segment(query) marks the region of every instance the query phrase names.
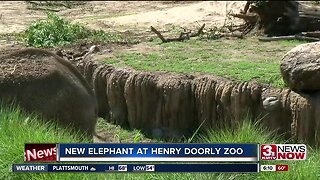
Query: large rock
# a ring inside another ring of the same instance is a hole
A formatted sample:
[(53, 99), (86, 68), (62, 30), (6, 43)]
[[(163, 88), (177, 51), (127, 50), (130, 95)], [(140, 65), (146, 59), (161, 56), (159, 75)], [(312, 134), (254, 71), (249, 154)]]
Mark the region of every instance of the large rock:
[(47, 119), (55, 119), (62, 124), (66, 126), (70, 126), (91, 136), (95, 130), (97, 114), (97, 103), (93, 91), (77, 69), (68, 61), (63, 59), (52, 53), (44, 50), (36, 49), (26, 49), (1, 56), (0, 57), (0, 101), (7, 102), (13, 100), (28, 112), (35, 112), (41, 114)]
[(288, 85), (290, 89), (299, 92), (307, 92), (316, 91), (320, 90), (320, 82), (319, 84), (320, 76), (320, 42), (313, 43), (309, 43), (300, 45), (294, 48), (285, 55), (282, 60), (280, 67), (284, 82)]

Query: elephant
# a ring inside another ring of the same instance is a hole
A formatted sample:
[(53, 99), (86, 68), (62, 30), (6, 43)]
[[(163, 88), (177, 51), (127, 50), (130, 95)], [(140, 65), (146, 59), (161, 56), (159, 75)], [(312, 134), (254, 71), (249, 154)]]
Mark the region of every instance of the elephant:
[(0, 101), (6, 103), (14, 101), (20, 108), (27, 112), (37, 113), (45, 119), (49, 121), (53, 120), (64, 126), (66, 126), (92, 137), (95, 133), (95, 128), (97, 121), (97, 102), (93, 90), (78, 70), (74, 67), (72, 63), (47, 50), (34, 48), (26, 48), (21, 50), (15, 50), (0, 56)]

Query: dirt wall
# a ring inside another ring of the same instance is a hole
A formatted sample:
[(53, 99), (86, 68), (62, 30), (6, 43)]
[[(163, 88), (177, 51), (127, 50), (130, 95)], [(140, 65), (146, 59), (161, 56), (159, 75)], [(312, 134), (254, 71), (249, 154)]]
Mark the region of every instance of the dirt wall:
[(231, 127), (236, 125), (245, 117), (250, 117), (252, 121), (259, 121), (268, 128), (274, 130), (288, 138), (297, 138), (300, 140), (311, 143), (318, 142), (319, 136), (317, 131), (320, 127), (320, 94), (298, 94), (288, 89), (276, 89), (268, 87), (252, 82), (241, 82), (233, 81), (208, 75), (195, 76), (182, 74), (155, 72), (148, 72), (136, 71), (131, 69), (117, 68), (108, 65), (92, 61), (84, 60), (79, 62), (74, 62), (93, 87), (96, 94), (99, 106), (99, 115), (108, 121), (132, 128), (141, 129), (155, 136), (167, 136), (171, 137), (185, 135), (189, 135), (203, 123), (202, 128), (208, 128)]

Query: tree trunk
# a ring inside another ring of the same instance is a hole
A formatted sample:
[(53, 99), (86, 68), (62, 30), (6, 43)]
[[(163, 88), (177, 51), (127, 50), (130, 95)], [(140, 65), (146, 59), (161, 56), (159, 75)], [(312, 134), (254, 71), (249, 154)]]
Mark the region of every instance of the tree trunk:
[(256, 1), (251, 3), (249, 11), (254, 13), (258, 15), (260, 19), (260, 27), (264, 29), (265, 34), (269, 36), (280, 36), (298, 34), (302, 32), (320, 31), (320, 8), (306, 5), (299, 3), (296, 1)]

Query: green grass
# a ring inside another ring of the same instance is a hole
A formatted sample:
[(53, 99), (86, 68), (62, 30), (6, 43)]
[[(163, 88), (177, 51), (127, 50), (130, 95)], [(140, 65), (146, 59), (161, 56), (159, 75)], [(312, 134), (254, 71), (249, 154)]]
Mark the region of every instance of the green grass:
[(234, 40), (220, 39), (212, 41), (208, 40), (199, 40), (195, 39), (183, 42), (175, 42), (160, 44), (159, 41), (143, 43), (143, 46), (154, 48), (152, 51), (137, 50), (131, 51), (126, 51), (120, 50), (115, 52), (115, 57), (104, 60), (106, 63), (121, 67), (128, 66), (138, 70), (157, 71), (166, 71), (184, 73), (192, 73), (197, 72), (211, 74), (237, 80), (246, 81), (255, 80), (261, 83), (270, 84), (275, 87), (285, 87), (281, 77), (279, 64), (282, 57), (289, 50), (304, 42), (294, 41), (266, 42), (260, 42), (255, 38), (248, 38), (246, 39), (238, 39)]
[(78, 43), (83, 41), (88, 42), (119, 43), (133, 43), (134, 41), (129, 38), (125, 38), (119, 34), (115, 33), (108, 32), (101, 30), (91, 30), (81, 25), (76, 23), (72, 23), (64, 19), (53, 13), (47, 13), (47, 20), (38, 20), (34, 22), (28, 26), (24, 33), (22, 33), (18, 39), (23, 41), (27, 46), (36, 47), (45, 47), (43, 48), (56, 47)]
[[(280, 137), (274, 136), (273, 132), (261, 126), (258, 121), (255, 125), (248, 120), (244, 120), (236, 128), (232, 130), (228, 129), (212, 130), (209, 131), (205, 134), (199, 135), (195, 140), (195, 142), (204, 143), (219, 143), (223, 142), (228, 143), (254, 143), (265, 144), (298, 143), (291, 140), (285, 141)], [(238, 175), (235, 179), (271, 179), (294, 180), (303, 180), (307, 179), (309, 180), (316, 179), (320, 179), (320, 163), (318, 160), (320, 157), (320, 149), (313, 149), (309, 146), (308, 148), (307, 160), (303, 161), (262, 161), (261, 165), (262, 164), (274, 165), (277, 164), (289, 164), (289, 172), (262, 172), (258, 174), (246, 174)]]
[[(39, 121), (35, 115), (27, 115), (22, 112), (19, 108), (13, 108), (13, 106), (9, 108), (1, 105), (0, 110), (0, 179), (29, 179), (33, 178), (38, 179), (44, 179), (58, 177), (58, 175), (32, 174), (25, 173), (15, 174), (8, 172), (8, 166), (13, 163), (19, 163), (23, 162), (24, 156), (24, 143), (42, 143), (44, 142), (51, 143), (62, 142), (60, 143), (83, 142), (88, 142), (90, 141), (76, 134), (74, 134), (69, 130), (62, 129), (54, 123), (46, 123)], [(71, 175), (67, 175), (65, 176), (71, 178)], [(83, 175), (85, 177), (90, 177), (87, 175)], [(79, 177), (82, 175), (77, 175)]]
[[(296, 161), (286, 162), (278, 161), (264, 162), (264, 164), (277, 164), (282, 163), (289, 164), (289, 172), (284, 172), (280, 173), (274, 172), (263, 172), (259, 174), (239, 174), (231, 173), (227, 174), (211, 173), (137, 173), (119, 173), (107, 174), (103, 173), (99, 174), (71, 173), (12, 173), (8, 172), (8, 167), (11, 163), (23, 163), (23, 153), (24, 143), (69, 143), (88, 142), (88, 140), (81, 138), (74, 134), (51, 123), (44, 123), (38, 120), (36, 116), (24, 114), (19, 108), (10, 108), (1, 106), (0, 115), (0, 179), (58, 179), (142, 179), (207, 179), (281, 179), (285, 180), (298, 179), (316, 179), (319, 174), (320, 161), (319, 163), (320, 154), (319, 150), (309, 148), (308, 157), (307, 161)], [(241, 143), (275, 143), (284, 142), (278, 137), (274, 137), (273, 133), (262, 127), (257, 124), (253, 124), (248, 121), (243, 121), (239, 126), (232, 130), (224, 129), (210, 131), (206, 134), (196, 134), (191, 142), (202, 143), (232, 143), (236, 142)], [(135, 136), (140, 136), (138, 131), (133, 131), (131, 136), (127, 136), (127, 142), (134, 140), (135, 141), (143, 140), (143, 135), (137, 140)], [(104, 124), (100, 122), (98, 129)], [(120, 129), (113, 131), (115, 132), (120, 131)], [(130, 135), (123, 132), (123, 135)]]
[(141, 131), (136, 129), (132, 130), (126, 130), (122, 128), (118, 125), (111, 124), (106, 122), (104, 119), (100, 118), (98, 120), (97, 127), (96, 127), (98, 134), (103, 133), (104, 137), (108, 137), (108, 139), (110, 142), (119, 143), (138, 143), (153, 142), (153, 143), (157, 142), (161, 142), (161, 140), (159, 139), (150, 139), (145, 136)]

